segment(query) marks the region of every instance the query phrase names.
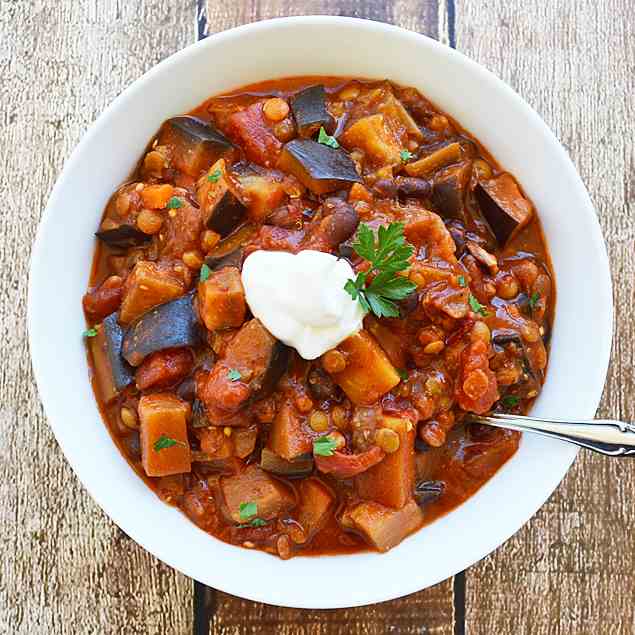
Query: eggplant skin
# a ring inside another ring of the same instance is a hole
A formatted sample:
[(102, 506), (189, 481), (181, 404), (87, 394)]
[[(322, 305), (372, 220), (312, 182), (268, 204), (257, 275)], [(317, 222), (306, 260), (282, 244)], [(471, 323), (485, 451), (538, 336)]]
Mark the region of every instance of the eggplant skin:
[(192, 294), (189, 294), (158, 306), (143, 315), (130, 325), (124, 336), (123, 343), (123, 357), (133, 366), (139, 366), (147, 356), (155, 352), (169, 348), (196, 346), (200, 340), (200, 328), (194, 311)]
[(240, 247), (220, 257), (207, 256), (205, 259), (205, 263), (213, 272), (227, 266), (239, 268), (241, 270), (243, 261), (244, 251), (243, 247)]
[(171, 126), (180, 132), (182, 136), (188, 138), (193, 142), (201, 142), (215, 146), (220, 150), (232, 148), (233, 144), (219, 131), (210, 123), (199, 118), (191, 116), (178, 116), (167, 120), (166, 124)]
[(215, 206), (207, 220), (207, 227), (216, 232), (223, 238), (225, 238), (242, 224), (246, 218), (247, 212), (247, 207), (241, 203), (235, 195), (231, 191), (227, 190), (221, 199)]
[(280, 379), (287, 369), (291, 356), (291, 348), (277, 339), (273, 346), (268, 364), (258, 387), (254, 386), (255, 390), (253, 394), (253, 398), (258, 399), (265, 397), (272, 393)]
[(309, 137), (313, 135), (320, 127), (331, 128), (333, 123), (333, 119), (326, 108), (326, 93), (323, 85), (316, 85), (307, 88), (301, 91), (294, 96), (291, 101), (291, 107), (300, 136)]
[(287, 143), (284, 148), (295, 160), (299, 162), (310, 177), (315, 180), (331, 180), (341, 182), (361, 182), (361, 178), (355, 169), (355, 165), (346, 152), (340, 148), (334, 149), (309, 139), (296, 139)]
[(143, 244), (151, 239), (151, 236), (142, 232), (132, 225), (124, 224), (113, 229), (95, 232), (95, 235), (98, 239), (112, 247), (116, 247), (126, 249)]
[(261, 452), (261, 456), (260, 467), (266, 471), (280, 476), (293, 477), (299, 478), (308, 476), (313, 470), (313, 459), (312, 455), (308, 454), (301, 455), (290, 461), (279, 456), (269, 449), (264, 447)]
[(134, 382), (134, 371), (122, 356), (122, 345), (124, 337), (124, 331), (117, 320), (117, 313), (115, 312), (106, 317), (102, 322), (102, 326), (106, 343), (106, 350), (108, 359), (112, 372), (113, 384), (118, 392), (120, 392), (129, 385)]

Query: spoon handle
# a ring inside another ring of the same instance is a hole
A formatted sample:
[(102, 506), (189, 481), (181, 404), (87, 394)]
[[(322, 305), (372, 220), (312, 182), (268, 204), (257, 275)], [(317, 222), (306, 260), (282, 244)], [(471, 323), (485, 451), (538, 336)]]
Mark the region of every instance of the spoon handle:
[(546, 419), (508, 414), (493, 414), (489, 416), (471, 415), (468, 420), (478, 423), (525, 432), (530, 432), (572, 443), (585, 448), (610, 456), (635, 456), (635, 425), (630, 423), (604, 419), (572, 421), (568, 420)]

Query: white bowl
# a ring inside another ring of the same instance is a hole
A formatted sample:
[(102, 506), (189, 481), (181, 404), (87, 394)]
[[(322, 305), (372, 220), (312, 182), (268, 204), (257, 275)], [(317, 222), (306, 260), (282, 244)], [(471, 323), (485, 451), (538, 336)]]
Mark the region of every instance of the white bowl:
[(94, 246), (93, 235), (110, 194), (130, 173), (149, 140), (164, 119), (190, 110), (209, 96), (260, 80), (297, 75), (333, 75), (386, 78), (418, 89), (472, 132), (517, 179), (538, 208), (552, 257), (559, 291), (547, 382), (534, 410), (535, 415), (592, 417), (599, 403), (608, 363), (612, 328), (612, 295), (607, 257), (598, 222), (587, 192), (567, 154), (539, 116), (510, 87), (470, 59), (421, 35), (376, 22), (334, 17), (301, 17), (260, 22), (223, 32), (191, 46), (160, 63), (121, 94), (89, 130), (68, 161), (52, 193), (38, 231), (31, 262), (28, 319), (33, 369), (49, 421), (66, 457), (91, 496), (126, 533), (161, 560), (202, 582), (240, 597), (291, 607), (330, 608), (361, 605), (395, 598), (431, 586), (478, 561), (514, 534), (540, 507), (561, 481), (577, 453), (572, 446), (526, 435), (516, 455), (474, 496), (453, 512), (421, 530), (388, 553), (294, 559), (287, 561), (225, 544), (204, 533), (178, 511), (162, 503), (134, 473), (117, 450), (101, 420), (89, 381), (86, 356), (81, 334), (85, 327), (80, 300), (86, 289)]

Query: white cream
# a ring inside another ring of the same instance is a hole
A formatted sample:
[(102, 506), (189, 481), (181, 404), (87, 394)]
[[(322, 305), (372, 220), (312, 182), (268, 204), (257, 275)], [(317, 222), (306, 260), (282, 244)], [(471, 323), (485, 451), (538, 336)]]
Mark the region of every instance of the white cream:
[(318, 357), (361, 329), (365, 313), (358, 301), (354, 301), (343, 287), (349, 278), (355, 278), (355, 274), (348, 262), (326, 253), (312, 250), (306, 250), (294, 255), (286, 252), (257, 251), (248, 256), (243, 265), (242, 279), (247, 301), (251, 311), (276, 338), (296, 349), (302, 358), (310, 360)]

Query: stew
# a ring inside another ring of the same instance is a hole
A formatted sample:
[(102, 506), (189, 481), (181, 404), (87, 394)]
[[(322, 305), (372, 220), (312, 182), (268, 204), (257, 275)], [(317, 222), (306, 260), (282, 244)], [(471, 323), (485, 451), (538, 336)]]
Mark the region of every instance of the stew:
[[(210, 99), (189, 114), (168, 119), (152, 140), (129, 181), (114, 192), (101, 220), (89, 288), (82, 302), (89, 327), (85, 334), (96, 398), (115, 443), (131, 465), (162, 500), (181, 509), (201, 529), (229, 543), (288, 557), (390, 549), (416, 530), (459, 505), (480, 488), (517, 451), (519, 434), (469, 423), (466, 413), (527, 412), (544, 383), (555, 288), (547, 250), (536, 211), (512, 176), (500, 168), (479, 142), (412, 88), (384, 81), (320, 77), (305, 77), (265, 82)], [(322, 295), (334, 299), (352, 315), (340, 340), (319, 321), (328, 311)], [(308, 349), (279, 334), (287, 317), (301, 316)], [(276, 276), (262, 273), (272, 251), (296, 255), (294, 260), (277, 259)], [(304, 275), (315, 262), (345, 278), (333, 288), (331, 275)], [(278, 310), (279, 324), (267, 319)]]

